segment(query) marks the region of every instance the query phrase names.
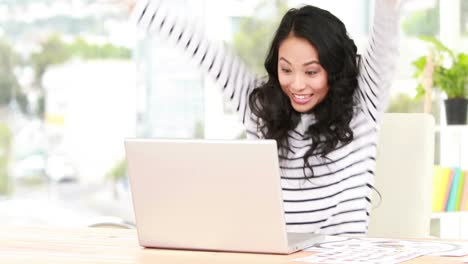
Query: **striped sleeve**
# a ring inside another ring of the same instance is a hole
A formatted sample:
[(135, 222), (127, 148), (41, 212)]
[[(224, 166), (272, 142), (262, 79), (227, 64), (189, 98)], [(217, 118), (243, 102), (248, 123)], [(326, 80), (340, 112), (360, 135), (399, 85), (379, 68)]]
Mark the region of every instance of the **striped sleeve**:
[(378, 122), (379, 119), (387, 104), (389, 91), (396, 68), (398, 55), (399, 33), (399, 7), (392, 7), (391, 1), (387, 0), (376, 0), (373, 26), (367, 49), (362, 56), (360, 64), (360, 73), (358, 78), (359, 86), (359, 97), (362, 104), (362, 109), (372, 122)]
[(139, 0), (135, 6), (131, 15), (131, 21), (136, 24), (141, 29), (150, 33), (157, 33), (161, 39), (169, 41), (179, 48), (195, 62), (203, 72), (215, 80), (215, 81), (222, 89), (225, 98), (229, 99), (240, 116), (244, 124), (249, 123), (251, 114), (248, 104), (248, 96), (258, 83), (258, 79), (254, 73), (236, 56), (231, 52), (220, 42), (208, 40), (201, 27), (190, 21), (185, 21), (182, 17), (177, 17), (174, 10), (170, 10), (164, 3), (164, 1), (148, 0)]

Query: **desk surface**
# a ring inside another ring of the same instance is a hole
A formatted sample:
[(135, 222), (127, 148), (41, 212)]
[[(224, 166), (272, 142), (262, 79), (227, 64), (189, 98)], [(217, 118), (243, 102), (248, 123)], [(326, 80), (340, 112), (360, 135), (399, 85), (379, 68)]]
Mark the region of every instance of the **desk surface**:
[[(138, 244), (136, 230), (96, 228), (73, 229), (5, 227), (0, 229), (0, 263), (94, 263), (202, 263), (206, 264), (215, 263), (271, 263), (275, 264), (284, 263), (298, 263), (290, 260), (312, 254), (311, 252), (299, 252), (288, 256), (281, 255), (249, 254), (169, 250), (149, 249), (141, 248)], [(456, 258), (424, 256), (404, 263), (413, 264), (432, 263), (438, 264), (460, 263), (462, 258)]]

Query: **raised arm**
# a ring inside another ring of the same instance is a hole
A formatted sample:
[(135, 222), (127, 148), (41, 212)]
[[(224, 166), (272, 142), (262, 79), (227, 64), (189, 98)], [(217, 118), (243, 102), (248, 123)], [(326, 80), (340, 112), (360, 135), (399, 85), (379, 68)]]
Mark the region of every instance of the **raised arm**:
[(368, 46), (361, 59), (359, 80), (359, 97), (362, 104), (362, 109), (372, 122), (378, 122), (379, 119), (387, 104), (389, 89), (396, 70), (397, 59), (399, 54), (399, 22), (401, 3), (397, 0), (376, 0), (375, 5), (373, 24), (372, 31), (369, 41)]
[(222, 43), (208, 40), (204, 33), (202, 28), (192, 21), (184, 20), (176, 15), (174, 10), (170, 10), (165, 6), (164, 1), (150, 0), (139, 0), (136, 4), (132, 12), (131, 19), (141, 29), (151, 33), (157, 33), (159, 37), (173, 43), (193, 60), (198, 65), (203, 72), (213, 78), (218, 85), (222, 88), (224, 96), (230, 99), (236, 110), (240, 115), (244, 124), (250, 120), (249, 116), (250, 112), (248, 105), (248, 97), (250, 93), (255, 87), (258, 79), (252, 71), (236, 56), (224, 47)]

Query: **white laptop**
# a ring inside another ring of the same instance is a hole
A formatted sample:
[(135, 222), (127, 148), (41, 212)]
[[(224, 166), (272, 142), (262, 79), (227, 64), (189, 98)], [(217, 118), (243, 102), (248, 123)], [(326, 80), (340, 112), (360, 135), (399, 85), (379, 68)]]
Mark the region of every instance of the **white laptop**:
[(290, 234), (286, 232), (276, 142), (272, 140), (179, 140), (157, 139), (125, 139), (125, 148), (136, 223), (140, 245), (146, 247), (200, 250), (269, 253), (287, 254), (303, 249), (323, 240), (324, 236), (309, 234)]

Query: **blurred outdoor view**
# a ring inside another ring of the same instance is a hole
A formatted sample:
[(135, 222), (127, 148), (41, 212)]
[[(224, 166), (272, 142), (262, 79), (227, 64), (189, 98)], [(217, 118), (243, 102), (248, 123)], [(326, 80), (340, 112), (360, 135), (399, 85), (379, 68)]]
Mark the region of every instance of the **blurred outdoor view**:
[[(133, 215), (127, 180), (123, 141), (125, 137), (205, 138), (243, 138), (245, 134), (239, 120), (212, 80), (205, 77), (189, 59), (165, 41), (136, 29), (128, 20), (132, 4), (132, 0), (0, 0), (0, 224), (23, 225), (85, 226), (111, 221), (133, 224)], [(344, 21), (362, 53), (366, 46), (372, 20), (373, 0), (311, 0), (307, 1), (285, 0), (265, 1), (255, 0), (175, 0), (166, 2), (170, 9), (177, 10), (179, 16), (197, 23), (211, 40), (227, 44), (259, 75), (264, 74), (262, 66), (268, 44), (280, 18), (289, 7), (296, 7), (302, 3), (313, 4), (331, 11)], [(411, 0), (404, 9), (401, 28), (399, 71), (392, 89), (392, 98), (387, 111), (398, 112), (423, 112), (422, 101), (415, 99), (417, 82), (412, 61), (428, 52), (427, 43), (419, 39), (420, 36), (434, 36), (454, 50), (461, 51), (468, 48), (468, 0)], [(432, 113), (439, 119), (441, 95), (435, 94)]]

